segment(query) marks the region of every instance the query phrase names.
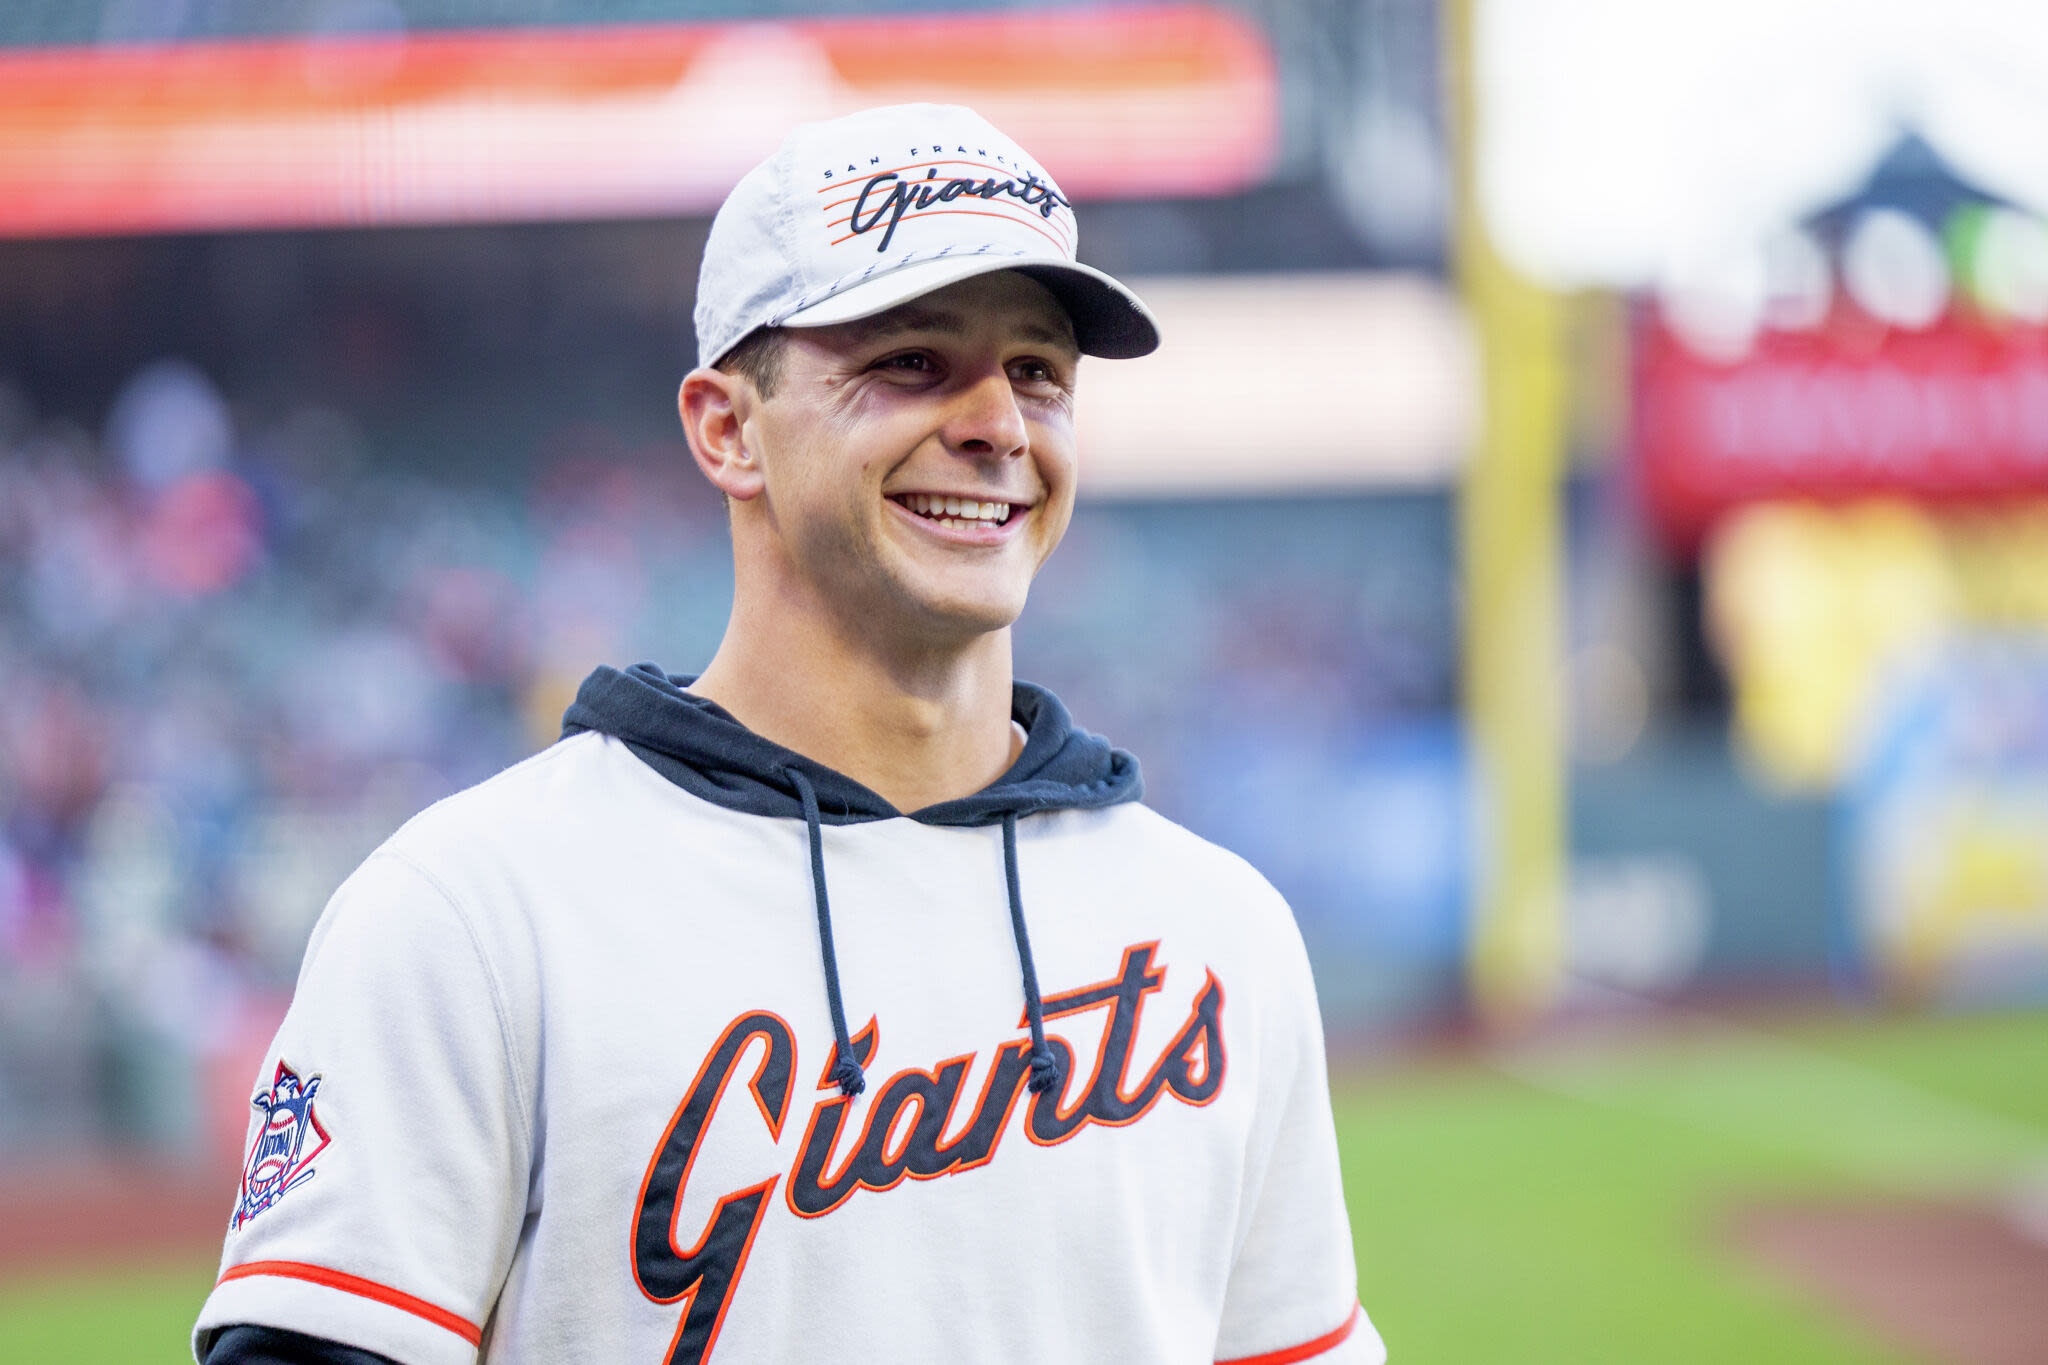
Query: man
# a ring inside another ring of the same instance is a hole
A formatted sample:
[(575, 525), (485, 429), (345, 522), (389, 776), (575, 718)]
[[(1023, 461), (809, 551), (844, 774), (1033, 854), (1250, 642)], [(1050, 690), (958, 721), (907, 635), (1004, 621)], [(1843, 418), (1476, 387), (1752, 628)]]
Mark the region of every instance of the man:
[(700, 678), (600, 668), (583, 686), (558, 745), (411, 821), (345, 884), (321, 920), (256, 1096), (250, 1155), (218, 1283), (195, 1328), (195, 1352), (210, 1362), (529, 1362), (1377, 1362), (1385, 1353), (1357, 1303), (1312, 985), (1288, 909), (1254, 871), (1142, 807), (1135, 761), (1081, 730), (1047, 691), (1012, 681), (1010, 626), (1070, 519), (1077, 480), (1072, 408), (1079, 355), (1137, 356), (1157, 345), (1152, 319), (1121, 284), (1075, 262), (1072, 208), (1027, 153), (965, 109), (910, 105), (801, 128), (732, 192), (709, 234), (696, 313), (702, 363), (682, 384), (679, 410), (696, 463), (729, 502), (737, 584), (729, 632)]

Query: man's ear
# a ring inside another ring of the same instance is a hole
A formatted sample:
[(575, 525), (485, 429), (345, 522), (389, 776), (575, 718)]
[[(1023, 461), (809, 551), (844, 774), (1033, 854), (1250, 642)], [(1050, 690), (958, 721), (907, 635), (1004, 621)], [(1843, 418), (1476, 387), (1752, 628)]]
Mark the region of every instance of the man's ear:
[(746, 502), (760, 495), (764, 484), (759, 462), (747, 448), (745, 440), (747, 422), (760, 400), (751, 382), (743, 376), (701, 366), (686, 375), (679, 390), (679, 415), (693, 457), (706, 478), (727, 497)]

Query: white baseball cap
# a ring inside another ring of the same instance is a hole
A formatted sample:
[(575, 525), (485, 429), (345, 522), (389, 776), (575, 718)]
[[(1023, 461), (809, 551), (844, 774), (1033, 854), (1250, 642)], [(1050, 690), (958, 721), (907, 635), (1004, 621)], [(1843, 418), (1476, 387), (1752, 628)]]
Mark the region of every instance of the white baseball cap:
[(1071, 319), (1081, 352), (1119, 359), (1147, 354), (1158, 346), (1157, 324), (1135, 295), (1111, 276), (1076, 261), (1076, 218), (1068, 200), (1034, 159), (973, 111), (963, 107), (914, 104), (878, 108), (794, 129), (775, 154), (748, 173), (725, 200), (712, 223), (702, 263), (694, 317), (701, 365), (714, 364), (755, 328), (820, 326), (866, 318), (968, 277), (1011, 269), (1034, 277), (1056, 296)]

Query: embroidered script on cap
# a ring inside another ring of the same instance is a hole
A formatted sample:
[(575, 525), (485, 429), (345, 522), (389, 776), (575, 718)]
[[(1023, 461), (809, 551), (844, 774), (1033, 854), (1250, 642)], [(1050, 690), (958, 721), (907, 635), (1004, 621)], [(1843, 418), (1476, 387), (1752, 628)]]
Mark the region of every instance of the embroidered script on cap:
[[(951, 212), (1012, 218), (1036, 229), (1058, 250), (1071, 256), (1076, 246), (1071, 203), (1036, 170), (1025, 169), (1021, 177), (1002, 155), (958, 145), (950, 158), (943, 144), (910, 149), (909, 154), (943, 159), (908, 163), (877, 172), (872, 169), (856, 195), (831, 194), (851, 187), (846, 178), (821, 188), (828, 231), (846, 230), (830, 239), (830, 246), (881, 229), (877, 252), (887, 251), (905, 217)], [(966, 198), (991, 207), (950, 206)], [(847, 166), (844, 176), (859, 175), (857, 165)], [(828, 168), (823, 177), (833, 181), (836, 173)], [(851, 212), (835, 217), (850, 202)], [(869, 165), (879, 164), (884, 158), (873, 156)], [(1012, 211), (996, 214), (996, 207)], [(949, 173), (941, 180), (941, 167)]]

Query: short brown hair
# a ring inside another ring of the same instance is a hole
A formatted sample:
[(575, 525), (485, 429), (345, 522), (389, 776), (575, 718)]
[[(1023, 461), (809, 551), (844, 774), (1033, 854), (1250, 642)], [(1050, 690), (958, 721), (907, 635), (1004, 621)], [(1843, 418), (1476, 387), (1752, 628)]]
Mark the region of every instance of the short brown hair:
[(742, 376), (749, 380), (762, 398), (770, 397), (779, 382), (784, 351), (787, 338), (781, 329), (765, 325), (756, 328), (745, 336), (714, 364), (713, 368), (725, 373)]

